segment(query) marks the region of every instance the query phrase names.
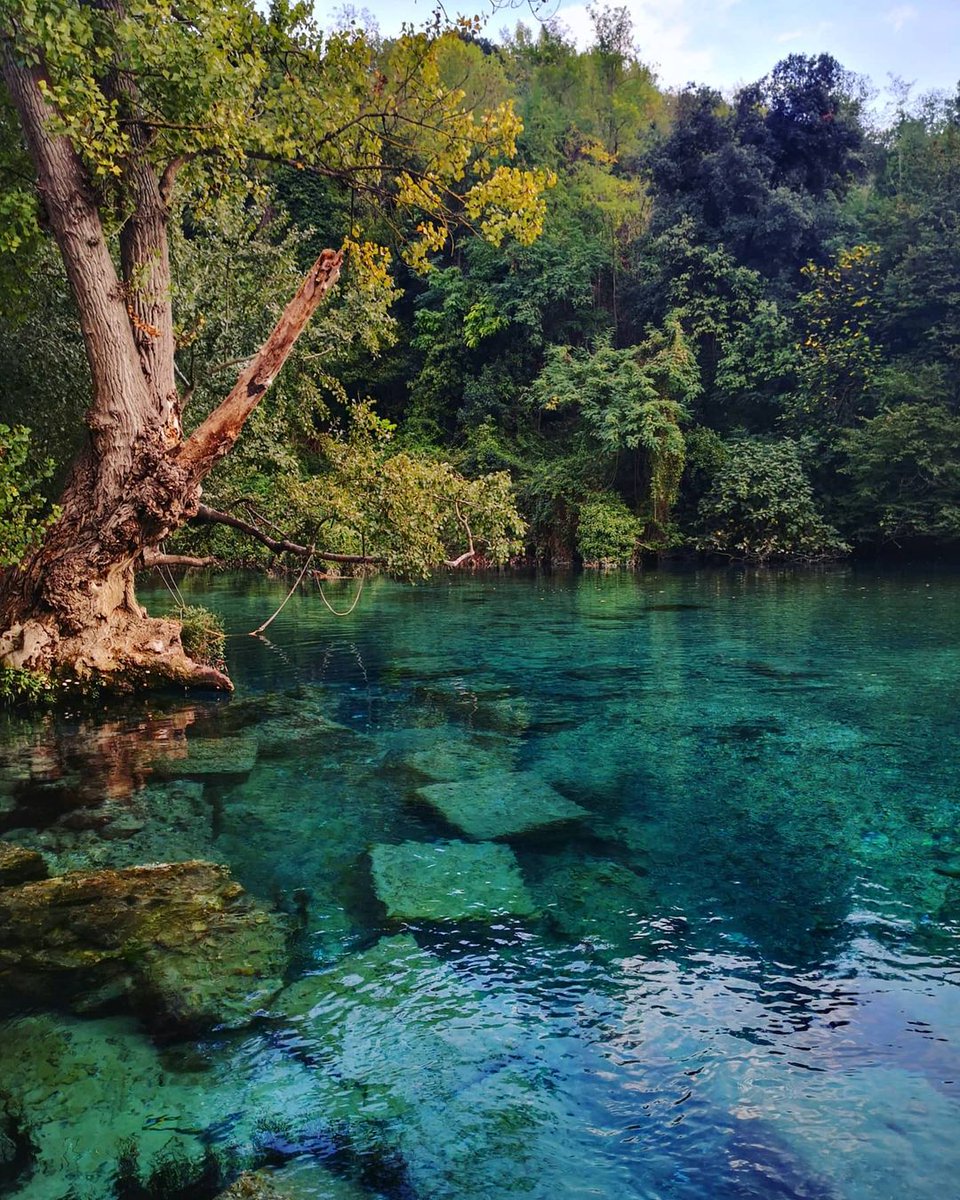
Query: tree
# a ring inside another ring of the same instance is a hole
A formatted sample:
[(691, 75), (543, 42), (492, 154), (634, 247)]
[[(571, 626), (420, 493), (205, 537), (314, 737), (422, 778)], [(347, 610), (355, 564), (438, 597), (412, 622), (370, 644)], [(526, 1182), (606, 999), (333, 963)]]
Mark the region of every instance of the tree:
[(960, 535), (960, 418), (938, 405), (925, 403), (899, 404), (844, 432), (840, 443), (847, 458), (842, 472), (851, 480), (851, 492), (843, 498), (842, 508), (851, 532), (860, 540), (900, 543), (921, 540), (956, 542)]
[(864, 171), (859, 153), (864, 140), (859, 118), (860, 102), (858, 80), (827, 53), (815, 57), (793, 54), (777, 64), (769, 75), (752, 88), (745, 89), (737, 101), (742, 114), (758, 100), (764, 107), (762, 126), (766, 135), (764, 148), (774, 165), (773, 186), (785, 185), (822, 199), (829, 191), (842, 196), (854, 179)]
[(711, 488), (700, 502), (699, 514), (703, 532), (700, 539), (701, 549), (759, 563), (778, 558), (818, 559), (835, 557), (849, 549), (827, 523), (817, 510), (811, 485), (804, 472), (797, 443), (787, 439), (772, 443), (754, 439), (736, 439), (727, 443), (724, 460), (717, 471)]
[(611, 466), (612, 476), (625, 475), (647, 527), (647, 548), (661, 548), (667, 539), (672, 507), (676, 501), (684, 463), (684, 440), (680, 425), (688, 413), (687, 405), (699, 389), (697, 368), (679, 323), (672, 322), (665, 331), (653, 331), (642, 345), (619, 350), (602, 338), (591, 352), (577, 352), (568, 347), (550, 347), (545, 366), (530, 390), (544, 411), (555, 412), (575, 408), (592, 447), (589, 453), (596, 462), (599, 453)]
[(30, 431), (22, 426), (10, 427), (0, 423), (0, 568), (16, 564), (39, 541), (52, 518), (44, 512), (47, 507), (39, 486), (52, 472), (53, 464), (49, 459), (33, 464), (30, 453)]
[(24, 140), (10, 152), (30, 157), (37, 183), (5, 196), (0, 215), (7, 219), (0, 246), (18, 249), (42, 226), (49, 228), (62, 256), (81, 324), (92, 384), (87, 445), (74, 465), (61, 500), (61, 514), (38, 549), (5, 575), (0, 588), (0, 665), (92, 675), (115, 687), (172, 681), (230, 687), (223, 673), (191, 661), (182, 648), (176, 622), (150, 619), (134, 598), (134, 571), (145, 553), (199, 511), (202, 480), (233, 445), (315, 310), (336, 285), (347, 253), (368, 270), (373, 256), (355, 239), (339, 249), (324, 249), (227, 396), (188, 436), (184, 432), (170, 272), (169, 224), (182, 201), (202, 213), (234, 190), (263, 195), (263, 172), (280, 164), (333, 181), (376, 209), (379, 220), (408, 235), (406, 257), (419, 268), (444, 244), (453, 220), (464, 218), (491, 240), (531, 240), (539, 232), (545, 176), (509, 166), (520, 124), (508, 103), (477, 117), (440, 78), (437, 49), (450, 34), (409, 34), (380, 49), (355, 29), (324, 38), (308, 16), (308, 6), (276, 0), (264, 17), (253, 0), (0, 0), (0, 70)]
[(829, 265), (822, 267), (810, 262), (802, 271), (808, 289), (799, 297), (797, 306), (804, 330), (800, 352), (799, 387), (794, 406), (797, 415), (824, 430), (848, 424), (862, 411), (870, 385), (882, 360), (881, 353), (872, 336), (877, 310), (877, 293), (880, 285), (878, 269), (878, 246), (860, 245), (838, 251)]

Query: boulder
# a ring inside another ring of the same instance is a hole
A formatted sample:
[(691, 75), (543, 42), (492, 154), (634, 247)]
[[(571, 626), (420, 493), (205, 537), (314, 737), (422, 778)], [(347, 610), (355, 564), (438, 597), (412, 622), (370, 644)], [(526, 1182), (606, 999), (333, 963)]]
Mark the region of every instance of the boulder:
[(490, 843), (471, 844), (458, 841), (436, 843), (407, 842), (397, 845), (380, 844), (370, 851), (375, 892), (386, 908), (388, 917), (401, 920), (453, 921), (460, 920), (490, 921), (505, 915), (528, 917), (536, 914), (536, 908), (525, 887), (515, 855), (507, 846)]
[(67, 996), (80, 1011), (123, 997), (148, 1024), (173, 1027), (238, 1026), (247, 1022), (280, 989), (285, 960), (285, 927), (283, 919), (260, 908), (222, 866), (197, 861), (88, 872), (76, 872), (0, 891), (0, 986), (43, 1001), (53, 994)]
[(483, 841), (520, 835), (535, 830), (583, 818), (589, 815), (585, 809), (565, 797), (537, 776), (525, 772), (493, 771), (485, 774), (426, 786), (417, 790), (417, 795), (470, 837)]
[(0, 842), (0, 887), (7, 887), (45, 878), (48, 873), (44, 858), (35, 850), (5, 842)]

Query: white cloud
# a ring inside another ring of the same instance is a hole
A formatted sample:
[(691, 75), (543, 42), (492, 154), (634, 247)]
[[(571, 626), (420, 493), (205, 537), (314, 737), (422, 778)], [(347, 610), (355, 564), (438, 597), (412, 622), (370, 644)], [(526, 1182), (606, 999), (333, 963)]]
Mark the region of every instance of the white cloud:
[[(677, 0), (669, 6), (655, 0), (626, 0), (634, 26), (634, 39), (641, 60), (656, 70), (661, 83), (667, 86), (680, 86), (690, 81), (703, 78), (713, 67), (714, 57), (711, 50), (693, 47), (690, 43), (693, 26), (685, 16), (688, 0)], [(561, 5), (555, 16), (567, 29), (579, 47), (584, 48), (593, 41), (593, 25), (586, 4)], [(740, 0), (719, 0), (717, 7), (724, 11), (734, 6)]]
[(883, 17), (883, 21), (892, 27), (895, 32), (900, 32), (906, 24), (914, 20), (919, 16), (919, 11), (912, 5), (908, 4), (896, 7), (887, 11)]

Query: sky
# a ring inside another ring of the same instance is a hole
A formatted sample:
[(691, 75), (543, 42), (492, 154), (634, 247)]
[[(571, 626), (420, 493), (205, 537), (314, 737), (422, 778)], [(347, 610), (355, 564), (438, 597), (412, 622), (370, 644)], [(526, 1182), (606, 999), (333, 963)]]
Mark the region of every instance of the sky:
[[(826, 50), (848, 69), (867, 76), (882, 93), (893, 75), (915, 85), (915, 95), (938, 88), (954, 93), (960, 78), (960, 0), (745, 0), (613, 0), (614, 7), (624, 3), (631, 12), (640, 59), (655, 68), (662, 87), (679, 87), (691, 81), (709, 84), (727, 93), (766, 74), (778, 61), (791, 53), (815, 54)], [(353, 0), (354, 9), (370, 11), (385, 36), (397, 32), (403, 21), (422, 25), (435, 7), (434, 0)], [(545, 0), (537, 10), (543, 16), (556, 16), (581, 45), (588, 45), (592, 28), (586, 3), (571, 3), (567, 0)], [(509, 7), (501, 0), (499, 11), (486, 22), (489, 37), (520, 20), (535, 27), (529, 0), (513, 0)], [(492, 0), (446, 0), (447, 13), (490, 11)], [(344, 0), (317, 0), (316, 10), (322, 24), (330, 23)]]

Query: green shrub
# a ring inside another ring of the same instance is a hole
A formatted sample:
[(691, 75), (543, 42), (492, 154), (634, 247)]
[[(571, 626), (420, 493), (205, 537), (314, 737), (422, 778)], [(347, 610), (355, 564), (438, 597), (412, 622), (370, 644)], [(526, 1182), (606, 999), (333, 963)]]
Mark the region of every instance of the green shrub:
[(727, 453), (698, 509), (703, 532), (696, 542), (700, 548), (759, 563), (771, 558), (812, 560), (835, 557), (849, 550), (836, 531), (826, 523), (817, 510), (812, 488), (804, 471), (797, 444), (788, 438), (774, 443), (747, 438), (727, 442)]
[(181, 640), (185, 653), (196, 662), (223, 670), (225, 666), (225, 648), (226, 636), (221, 617), (202, 606), (186, 606), (179, 610), (178, 615), (181, 622)]
[(586, 564), (604, 566), (627, 565), (634, 559), (641, 530), (641, 522), (614, 493), (601, 493), (584, 502), (580, 508), (577, 532), (577, 550)]
[(842, 470), (851, 479), (851, 488), (843, 503), (846, 527), (858, 539), (895, 542), (926, 538), (942, 541), (960, 540), (960, 418), (939, 404), (903, 403), (887, 409), (842, 434), (840, 444), (848, 459)]
[(0, 709), (13, 709), (34, 707), (53, 701), (58, 691), (55, 682), (51, 677), (40, 673), (18, 668), (0, 667)]

